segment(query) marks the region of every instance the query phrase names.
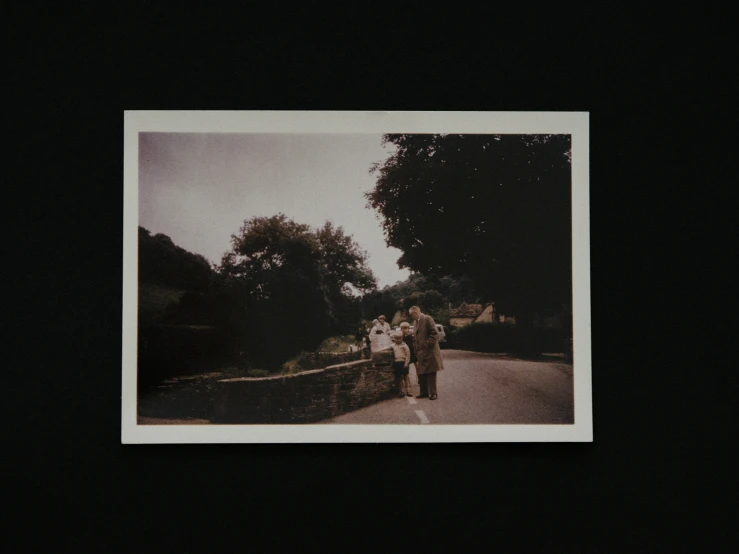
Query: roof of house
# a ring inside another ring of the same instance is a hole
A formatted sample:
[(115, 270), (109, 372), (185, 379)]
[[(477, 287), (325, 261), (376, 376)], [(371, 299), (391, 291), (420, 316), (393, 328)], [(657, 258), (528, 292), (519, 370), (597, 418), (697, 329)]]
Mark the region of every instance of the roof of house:
[(482, 304), (466, 304), (464, 301), (459, 307), (451, 310), (450, 313), (450, 317), (477, 317), (483, 310)]

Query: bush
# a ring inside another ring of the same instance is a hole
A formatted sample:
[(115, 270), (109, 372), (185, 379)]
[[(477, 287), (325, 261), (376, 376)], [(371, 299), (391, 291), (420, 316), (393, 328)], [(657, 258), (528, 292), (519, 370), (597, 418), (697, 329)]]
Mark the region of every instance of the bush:
[(301, 353), (300, 355), (284, 363), (282, 367), (282, 373), (287, 374), (292, 374), (297, 373), (304, 370), (299, 361), (304, 354), (305, 353)]
[(307, 352), (304, 351), (286, 362), (282, 366), (281, 373), (290, 374), (313, 369), (322, 369), (334, 365), (362, 359), (362, 351), (350, 352), (344, 350), (336, 352), (325, 351)]
[(330, 337), (324, 340), (317, 348), (317, 352), (330, 352), (341, 353), (348, 352), (350, 346), (355, 344), (355, 337), (351, 335), (340, 336)]
[(145, 386), (153, 384), (167, 377), (190, 375), (213, 370), (232, 359), (235, 355), (226, 336), (216, 328), (211, 326), (185, 325), (155, 325), (155, 326), (139, 328), (138, 361), (138, 379), (140, 385)]
[(186, 291), (165, 286), (143, 283), (139, 283), (138, 292), (138, 315), (139, 325), (146, 327), (162, 322), (164, 318), (178, 303), (182, 297), (186, 295)]
[(460, 349), (484, 352), (506, 352), (510, 351), (513, 340), (513, 327), (501, 326), (490, 323), (475, 323), (465, 327), (453, 329), (447, 338), (449, 346)]
[(511, 353), (526, 351), (528, 344), (533, 342), (535, 350), (539, 352), (563, 352), (565, 348), (565, 332), (561, 329), (525, 329), (519, 326), (504, 325), (493, 323), (476, 323), (465, 327), (452, 329), (447, 337), (450, 347), (455, 348), (480, 352)]
[(247, 377), (265, 377), (269, 375), (269, 371), (260, 369), (251, 369), (246, 372)]

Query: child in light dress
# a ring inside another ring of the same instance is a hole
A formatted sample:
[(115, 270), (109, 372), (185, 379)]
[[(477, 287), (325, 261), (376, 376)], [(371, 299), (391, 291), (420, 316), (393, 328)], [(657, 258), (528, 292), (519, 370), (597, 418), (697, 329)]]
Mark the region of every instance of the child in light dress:
[[(405, 344), (409, 347), (410, 353), (410, 364), (416, 364), (417, 360), (415, 348), (414, 339), (411, 326), (408, 322), (403, 322), (400, 324), (400, 328), (403, 334), (403, 340)], [(410, 392), (410, 382), (409, 375), (407, 372), (404, 376), (404, 380), (406, 381), (406, 390)]]

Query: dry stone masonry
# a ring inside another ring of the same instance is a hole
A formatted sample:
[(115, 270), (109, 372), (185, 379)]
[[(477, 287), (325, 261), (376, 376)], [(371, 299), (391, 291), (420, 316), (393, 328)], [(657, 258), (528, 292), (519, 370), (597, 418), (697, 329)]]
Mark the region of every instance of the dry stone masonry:
[(237, 378), (218, 381), (211, 421), (217, 424), (295, 424), (316, 422), (358, 409), (393, 397), (392, 349), (372, 352), (371, 359), (348, 362), (295, 374), (260, 378)]

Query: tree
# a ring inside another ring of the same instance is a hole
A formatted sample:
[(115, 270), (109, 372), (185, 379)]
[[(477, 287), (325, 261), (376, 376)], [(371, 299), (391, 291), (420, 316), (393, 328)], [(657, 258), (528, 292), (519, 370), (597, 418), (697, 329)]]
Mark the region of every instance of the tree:
[(321, 271), (328, 299), (332, 307), (332, 327), (337, 333), (347, 334), (356, 332), (356, 323), (361, 317), (360, 302), (358, 296), (376, 289), (376, 279), (367, 265), (368, 255), (350, 236), (346, 235), (342, 227), (335, 227), (330, 221), (314, 232), (318, 242)]
[(449, 319), (449, 303), (455, 306), (464, 301), (471, 303), (479, 303), (479, 297), (474, 289), (471, 279), (465, 276), (458, 279), (448, 275), (439, 278), (435, 274), (427, 275), (415, 272), (406, 280), (373, 292), (363, 296), (361, 306), (364, 319), (371, 320), (381, 314), (386, 314), (389, 318), (397, 309), (405, 312), (413, 305), (418, 305), (425, 312), (430, 314), (439, 322), (447, 324)]
[(451, 282), (448, 286), (447, 298), (449, 303), (456, 307), (463, 302), (470, 303), (478, 303), (482, 300), (475, 290), (472, 280), (468, 277), (464, 275), (457, 280), (446, 277), (442, 280), (450, 280)]
[(371, 321), (381, 315), (385, 315), (388, 321), (391, 321), (396, 311), (402, 308), (401, 297), (396, 286), (389, 286), (380, 291), (374, 291), (363, 296), (361, 302), (361, 312), (364, 320)]
[(499, 309), (516, 315), (522, 324), (532, 321), (534, 312), (551, 313), (571, 303), (571, 220), (570, 135), (423, 135), (395, 134), (383, 136), (383, 142), (395, 145), (396, 150), (386, 161), (371, 168), (377, 179), (375, 188), (366, 194), (368, 206), (381, 214), (387, 244), (403, 251), (398, 265), (427, 274), (469, 275), (477, 293), (484, 298), (494, 298)]
[(297, 223), (281, 214), (270, 217), (255, 217), (245, 221), (238, 234), (232, 235), (232, 249), (224, 255), (218, 269), (222, 276), (238, 280), (250, 294), (252, 315), (260, 324), (252, 327), (252, 336), (266, 345), (260, 349), (256, 343), (253, 350), (262, 363), (273, 366), (288, 358), (299, 350), (312, 350), (331, 333), (352, 332), (359, 315), (358, 300), (353, 298), (354, 291), (364, 292), (372, 290), (376, 286), (374, 276), (366, 264), (368, 256), (351, 237), (329, 223), (315, 230), (306, 225)]
[(164, 323), (182, 325), (211, 325), (219, 329), (228, 342), (234, 352), (249, 350), (253, 348), (255, 340), (252, 339), (255, 326), (250, 296), (243, 283), (235, 279), (217, 276), (205, 292), (187, 292), (182, 296), (177, 304), (173, 305), (166, 318)]
[[(423, 312), (431, 315), (438, 323), (444, 319), (444, 315), (448, 310), (447, 305), (447, 301), (437, 290), (429, 290), (422, 292), (414, 292), (403, 300), (403, 310), (407, 313), (410, 308), (415, 305), (419, 306)], [(448, 320), (448, 313), (445, 318)]]
[(201, 255), (192, 253), (174, 244), (170, 237), (161, 233), (153, 235), (146, 229), (140, 226), (138, 230), (139, 264), (139, 282), (160, 285), (180, 289), (201, 291), (206, 289), (214, 277), (214, 273), (208, 261)]

